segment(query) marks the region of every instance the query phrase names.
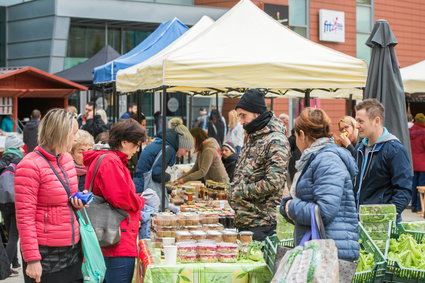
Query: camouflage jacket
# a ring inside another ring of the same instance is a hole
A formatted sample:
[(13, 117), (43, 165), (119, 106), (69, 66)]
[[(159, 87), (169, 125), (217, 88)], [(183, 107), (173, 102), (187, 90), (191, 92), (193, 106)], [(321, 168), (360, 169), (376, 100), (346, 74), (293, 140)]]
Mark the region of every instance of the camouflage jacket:
[(231, 206), (235, 211), (236, 214), (235, 221), (237, 228), (243, 228), (272, 225), (276, 224), (276, 206), (280, 205), (285, 185), (287, 174), (287, 170), (290, 154), (290, 148), (283, 123), (273, 115), (270, 121), (264, 128), (249, 135), (237, 163), (233, 181), (227, 193), (227, 197)]

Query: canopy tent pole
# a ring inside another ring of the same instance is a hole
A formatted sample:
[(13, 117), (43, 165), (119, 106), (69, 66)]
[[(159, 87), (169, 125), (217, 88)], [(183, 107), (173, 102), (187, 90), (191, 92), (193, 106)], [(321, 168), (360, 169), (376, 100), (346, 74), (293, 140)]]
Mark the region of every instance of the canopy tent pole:
[(165, 211), (165, 205), (166, 195), (167, 191), (166, 190), (165, 182), (166, 174), (165, 176), (166, 164), (166, 133), (167, 121), (166, 109), (167, 105), (166, 96), (167, 92), (166, 91), (166, 86), (163, 86), (162, 93), (162, 146), (162, 161), (161, 182), (162, 190), (161, 207), (162, 211)]
[[(189, 130), (193, 129), (192, 128), (192, 116), (193, 108), (192, 110), (193, 104), (193, 97), (191, 94), (189, 97), (189, 109), (188, 126)], [(188, 155), (188, 162), (191, 163), (191, 152), (189, 152)]]
[(275, 110), (274, 109), (274, 98), (270, 98), (270, 103), (271, 111)]
[(353, 104), (353, 95), (350, 93), (348, 101), (348, 112), (349, 116), (353, 116), (353, 110), (352, 112)]
[(305, 91), (305, 95), (304, 106), (306, 107), (310, 107), (310, 94), (312, 90), (310, 89), (306, 89)]
[(119, 119), (119, 94), (117, 93), (115, 85), (113, 87), (113, 91), (116, 95), (117, 101), (117, 110), (116, 121), (120, 120)]
[(216, 108), (218, 112), (219, 110), (219, 96), (217, 91), (216, 96)]
[(137, 90), (135, 94), (136, 96), (137, 113), (137, 121), (140, 122), (141, 120), (141, 108), (140, 101), (141, 91), (139, 90)]

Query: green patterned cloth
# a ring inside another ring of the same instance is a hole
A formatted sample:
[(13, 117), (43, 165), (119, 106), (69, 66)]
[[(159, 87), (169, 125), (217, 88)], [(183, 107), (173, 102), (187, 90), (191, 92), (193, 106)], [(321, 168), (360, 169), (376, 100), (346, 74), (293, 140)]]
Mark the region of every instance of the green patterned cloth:
[(144, 283), (198, 283), (267, 283), (271, 281), (272, 275), (269, 271), (265, 263), (257, 263), (251, 262), (249, 263), (229, 263), (231, 264), (219, 263), (208, 264), (202, 263), (169, 265), (150, 265), (146, 272)]

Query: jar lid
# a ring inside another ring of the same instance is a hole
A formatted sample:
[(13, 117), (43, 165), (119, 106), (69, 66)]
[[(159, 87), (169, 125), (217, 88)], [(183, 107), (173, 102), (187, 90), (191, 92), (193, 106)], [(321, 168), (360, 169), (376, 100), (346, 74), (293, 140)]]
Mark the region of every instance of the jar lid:
[(254, 233), (251, 231), (242, 231), (238, 233), (242, 236), (253, 236)]

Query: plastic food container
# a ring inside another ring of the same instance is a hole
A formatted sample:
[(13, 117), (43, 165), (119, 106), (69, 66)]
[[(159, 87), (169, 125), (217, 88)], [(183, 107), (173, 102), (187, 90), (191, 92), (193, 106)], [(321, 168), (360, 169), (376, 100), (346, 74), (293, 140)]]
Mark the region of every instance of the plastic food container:
[(219, 222), (218, 214), (214, 213), (204, 213), (200, 215), (200, 220), (201, 224), (218, 224)]
[(200, 224), (199, 215), (196, 213), (184, 212), (186, 213), (179, 213), (177, 217), (178, 217), (178, 219), (177, 221), (179, 226), (200, 226)]
[(177, 252), (178, 254), (195, 255), (197, 254), (197, 244), (195, 243), (181, 242), (183, 243), (177, 243)]
[(184, 228), (188, 231), (197, 231), (202, 230), (202, 226), (185, 226)]
[(224, 226), (221, 224), (205, 224), (204, 223), (203, 228), (205, 231), (208, 230), (217, 230), (221, 231), (224, 230)]
[(233, 243), (221, 243), (217, 245), (217, 252), (221, 254), (232, 254), (236, 253), (237, 254), (239, 252), (238, 247), (238, 245)]
[(195, 254), (178, 254), (177, 257), (178, 262), (183, 263), (192, 263), (197, 262), (197, 255)]
[(198, 254), (199, 262), (204, 263), (214, 263), (218, 262), (218, 258), (217, 254)]
[(230, 254), (220, 254), (218, 255), (219, 259), (220, 262), (225, 263), (236, 263), (238, 258), (238, 253), (232, 253)]
[(185, 241), (193, 239), (192, 238), (192, 234), (187, 231), (177, 231), (175, 232), (176, 234), (176, 242), (181, 242)]
[(237, 232), (229, 231), (226, 230), (222, 232), (223, 234), (223, 241), (229, 243), (235, 243), (237, 242), (238, 234)]
[(243, 243), (249, 243), (253, 241), (253, 232), (249, 231), (243, 231), (239, 232), (239, 240)]
[(207, 234), (203, 231), (200, 230), (197, 230), (189, 232), (192, 234), (192, 239), (197, 240), (195, 241), (205, 240), (207, 236)]
[(222, 242), (223, 241), (222, 237), (222, 233), (219, 231), (213, 230), (210, 230), (206, 231), (207, 235), (207, 239), (214, 241), (218, 243)]
[(212, 254), (216, 254), (217, 249), (217, 245), (212, 243), (198, 243), (197, 246), (197, 250), (198, 254), (205, 254), (203, 255)]
[(154, 225), (157, 226), (177, 226), (177, 216), (173, 214), (169, 213), (159, 213), (154, 219)]
[(158, 237), (176, 237), (176, 228), (171, 226), (156, 226), (155, 229)]

